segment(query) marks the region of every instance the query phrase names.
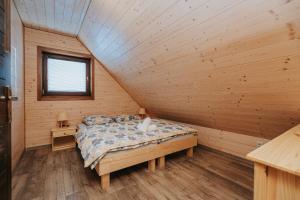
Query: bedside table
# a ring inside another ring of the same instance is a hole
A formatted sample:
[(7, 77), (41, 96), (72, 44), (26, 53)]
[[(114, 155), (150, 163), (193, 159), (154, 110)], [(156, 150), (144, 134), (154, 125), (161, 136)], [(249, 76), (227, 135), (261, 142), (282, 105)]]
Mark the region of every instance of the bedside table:
[(76, 145), (74, 136), (76, 133), (77, 129), (75, 126), (71, 126), (69, 127), (59, 128), (55, 128), (51, 129), (52, 141), (52, 151), (62, 150), (65, 149), (74, 148)]

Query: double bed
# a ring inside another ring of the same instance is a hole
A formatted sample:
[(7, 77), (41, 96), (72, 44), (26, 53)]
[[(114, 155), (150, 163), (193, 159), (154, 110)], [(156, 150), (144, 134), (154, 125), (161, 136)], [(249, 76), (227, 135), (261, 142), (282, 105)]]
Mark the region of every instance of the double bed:
[(160, 119), (152, 119), (151, 124), (157, 127), (153, 130), (149, 131), (143, 131), (139, 130), (138, 125), (142, 120), (135, 116), (130, 116), (90, 116), (84, 119), (84, 123), (78, 125), (78, 131), (75, 137), (83, 158), (85, 167), (95, 168), (98, 174), (101, 178), (101, 186), (104, 191), (108, 190), (110, 179), (110, 173), (131, 166), (144, 162), (148, 162), (148, 167), (149, 171), (155, 171), (156, 164), (155, 160), (158, 159), (158, 164), (159, 168), (164, 168), (166, 155), (182, 150), (187, 149), (187, 156), (192, 157), (193, 155), (193, 147), (197, 145), (196, 130), (180, 124)]

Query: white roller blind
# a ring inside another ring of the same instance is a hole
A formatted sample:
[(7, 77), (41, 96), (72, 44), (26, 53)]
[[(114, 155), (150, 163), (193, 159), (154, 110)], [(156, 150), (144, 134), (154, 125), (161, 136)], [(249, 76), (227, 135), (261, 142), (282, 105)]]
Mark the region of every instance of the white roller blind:
[(58, 59), (48, 58), (47, 63), (48, 85), (48, 91), (51, 92), (85, 92), (86, 90), (86, 63), (81, 62), (71, 61), (62, 60)]

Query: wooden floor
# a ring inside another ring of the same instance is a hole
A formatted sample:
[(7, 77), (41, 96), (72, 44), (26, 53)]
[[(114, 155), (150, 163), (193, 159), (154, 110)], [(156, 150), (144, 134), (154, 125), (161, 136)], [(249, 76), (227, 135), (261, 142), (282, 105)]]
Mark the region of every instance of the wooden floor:
[(123, 170), (111, 174), (111, 189), (106, 193), (101, 191), (100, 186), (100, 180), (95, 171), (83, 168), (83, 164), (79, 152), (72, 150), (53, 152), (48, 148), (29, 151), (24, 154), (13, 176), (13, 199), (43, 199), (47, 200), (62, 199), (103, 199), (107, 200), (112, 199), (128, 200), (133, 199), (197, 199), (201, 200), (218, 199), (222, 200), (231, 199), (252, 199), (253, 169), (251, 164), (241, 160), (213, 150), (198, 147), (195, 151), (194, 158), (187, 158), (184, 153), (177, 153), (166, 158), (166, 169), (157, 171), (153, 173), (147, 172), (147, 165), (143, 164)]

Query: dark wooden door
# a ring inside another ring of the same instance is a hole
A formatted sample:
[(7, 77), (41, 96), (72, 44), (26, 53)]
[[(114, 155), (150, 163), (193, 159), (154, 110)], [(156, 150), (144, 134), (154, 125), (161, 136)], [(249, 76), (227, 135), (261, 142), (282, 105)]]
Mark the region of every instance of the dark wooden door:
[(11, 78), (10, 55), (8, 46), (9, 36), (8, 26), (9, 10), (9, 0), (0, 0), (0, 199), (3, 200), (11, 199), (11, 125), (10, 121), (11, 105), (11, 101), (9, 100), (10, 92)]
[(11, 101), (7, 100), (10, 95), (10, 89), (7, 87), (0, 86), (0, 199), (3, 200), (10, 199), (11, 189), (11, 133), (10, 115), (11, 111)]

